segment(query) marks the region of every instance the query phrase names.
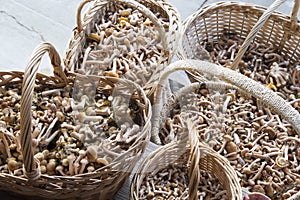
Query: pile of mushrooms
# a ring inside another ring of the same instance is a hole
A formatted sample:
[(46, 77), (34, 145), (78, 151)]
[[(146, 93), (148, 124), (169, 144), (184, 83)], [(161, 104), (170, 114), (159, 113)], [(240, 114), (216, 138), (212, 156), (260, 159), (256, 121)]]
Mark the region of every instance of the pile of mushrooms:
[(205, 142), (211, 146), (216, 151), (227, 158), (236, 171), (240, 179), (240, 183), (243, 188), (250, 192), (257, 192), (265, 194), (272, 199), (286, 199), (299, 191), (300, 185), (300, 153), (299, 149), (300, 145), (300, 140), (296, 131), (284, 120), (269, 109), (261, 104), (259, 100), (233, 89), (226, 89), (225, 83), (211, 83), (213, 84), (220, 84), (219, 90), (208, 89), (204, 83), (195, 91), (188, 90), (179, 96), (177, 95), (173, 103), (168, 106), (169, 113), (160, 128), (159, 136), (164, 145), (179, 138), (184, 122), (180, 116), (184, 113), (194, 120), (197, 124), (198, 136), (200, 140)]
[[(140, 187), (139, 194), (139, 199), (157, 199), (161, 200), (168, 199), (178, 199), (185, 200), (189, 199), (189, 190), (188, 192), (189, 178), (187, 177), (188, 171), (187, 166), (176, 166), (171, 164), (154, 174), (149, 173), (145, 178), (142, 183)], [(218, 179), (213, 176), (204, 170), (200, 170), (201, 177), (200, 182), (198, 186), (198, 194), (199, 199), (226, 199), (226, 191), (221, 185)]]
[[(69, 85), (64, 88), (59, 89), (38, 85), (34, 93), (32, 112), (32, 144), (34, 148), (34, 157), (39, 160), (41, 173), (49, 175), (66, 176), (79, 175), (85, 173), (89, 173), (108, 165), (118, 157), (129, 149), (133, 143), (137, 141), (138, 132), (140, 132), (145, 122), (145, 115), (143, 106), (143, 102), (140, 102), (137, 97), (131, 96), (124, 86), (124, 94), (114, 95), (113, 92), (115, 86), (103, 82), (98, 85), (91, 85), (91, 83), (81, 83), (80, 89)], [(1, 87), (0, 98), (0, 169), (1, 173), (7, 173), (17, 176), (24, 177), (23, 166), (23, 158), (20, 145), (20, 108), (21, 90), (20, 85), (14, 84)], [(117, 116), (114, 108), (118, 111)], [(127, 95), (127, 99), (122, 95)], [(127, 115), (124, 120), (123, 115)]]
[[(238, 66), (239, 71), (243, 74), (265, 85), (274, 91), (279, 95), (293, 104), (297, 104), (299, 109), (300, 87), (300, 70), (299, 65), (290, 65), (288, 57), (281, 55), (271, 43), (267, 45), (254, 40), (248, 48)], [(243, 40), (234, 32), (230, 32), (225, 30), (219, 39), (203, 41), (201, 52), (202, 56), (212, 62), (226, 67), (230, 67), (243, 42)]]
[[(144, 86), (155, 72), (168, 62), (168, 54), (165, 50), (162, 44), (162, 37), (157, 29), (156, 25), (147, 17), (138, 10), (124, 5), (111, 4), (108, 10), (103, 15), (99, 17), (98, 23), (96, 23), (89, 34), (85, 45), (81, 53), (80, 64), (79, 68), (82, 73), (96, 75), (106, 75), (116, 77), (121, 77), (123, 76), (130, 80), (134, 80), (138, 84)], [(155, 13), (155, 15), (164, 28), (168, 26), (168, 20), (163, 17), (160, 13)]]

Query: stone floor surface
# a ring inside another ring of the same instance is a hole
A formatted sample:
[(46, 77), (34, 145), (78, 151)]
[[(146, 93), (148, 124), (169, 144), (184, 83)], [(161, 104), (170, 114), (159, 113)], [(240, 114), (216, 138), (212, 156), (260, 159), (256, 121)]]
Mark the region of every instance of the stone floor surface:
[[(49, 41), (55, 46), (62, 57), (64, 56), (64, 51), (66, 48), (73, 29), (76, 25), (76, 10), (81, 0), (0, 0), (0, 71), (23, 71), (34, 48), (40, 43), (44, 41)], [(171, 3), (178, 8), (183, 20), (193, 13), (202, 6), (217, 2), (216, 0), (170, 0)], [(293, 6), (293, 0), (287, 0), (278, 10), (289, 15)], [(118, 200), (124, 200), (128, 199), (127, 195), (129, 182), (127, 182), (115, 199)], [(51, 68), (48, 57), (42, 62), (40, 71), (44, 73), (51, 73)], [(257, 0), (247, 1), (243, 0), (243, 2), (251, 3), (268, 7), (274, 1), (270, 0)], [(15, 200), (21, 198), (16, 198), (5, 192), (0, 192), (0, 200)], [(150, 152), (152, 148), (148, 148), (148, 152)], [(300, 14), (298, 12), (298, 18), (300, 18)]]

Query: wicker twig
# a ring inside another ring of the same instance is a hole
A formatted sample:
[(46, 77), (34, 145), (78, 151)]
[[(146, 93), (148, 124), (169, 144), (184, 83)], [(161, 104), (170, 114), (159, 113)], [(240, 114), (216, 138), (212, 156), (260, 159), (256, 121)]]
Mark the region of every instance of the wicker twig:
[[(277, 0), (271, 4), (269, 8), (265, 11), (251, 30), (245, 39), (245, 40), (238, 52), (232, 64), (231, 68), (235, 70), (238, 66), (242, 58), (250, 44), (253, 40), (254, 38), (264, 25), (268, 19), (279, 6), (287, 0)], [(296, 22), (297, 16), (297, 12), (292, 12), (291, 20), (291, 24), (292, 30), (295, 29)], [(293, 11), (297, 10), (299, 7), (299, 0), (295, 0), (294, 8)]]

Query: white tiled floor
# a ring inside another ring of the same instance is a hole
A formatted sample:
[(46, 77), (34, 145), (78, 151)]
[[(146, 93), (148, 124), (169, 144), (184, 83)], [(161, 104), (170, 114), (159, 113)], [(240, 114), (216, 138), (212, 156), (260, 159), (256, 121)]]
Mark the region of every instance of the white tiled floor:
[[(0, 71), (10, 71), (14, 70), (23, 71), (34, 48), (43, 41), (48, 41), (54, 44), (61, 56), (64, 56), (64, 52), (72, 32), (72, 30), (75, 26), (76, 11), (77, 7), (81, 0), (8, 0), (0, 0)], [(206, 5), (217, 1), (215, 0), (170, 0), (171, 3), (177, 7), (181, 14), (183, 20), (197, 10), (202, 5)], [(288, 14), (292, 10), (294, 0), (287, 0), (278, 10)], [(274, 1), (270, 0), (253, 0), (251, 3), (264, 6), (268, 6)], [(47, 58), (42, 64), (42, 71), (47, 73), (51, 67)], [(6, 200), (15, 199), (4, 193), (0, 193), (0, 198)], [(115, 199), (124, 199), (119, 197)], [(243, 2), (251, 2), (245, 0)], [(298, 16), (300, 19), (300, 15), (298, 12)]]

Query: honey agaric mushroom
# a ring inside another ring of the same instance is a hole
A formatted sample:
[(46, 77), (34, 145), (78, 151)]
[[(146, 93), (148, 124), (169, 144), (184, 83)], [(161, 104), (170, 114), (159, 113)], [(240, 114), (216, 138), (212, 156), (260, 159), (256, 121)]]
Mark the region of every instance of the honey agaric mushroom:
[(62, 165), (58, 165), (55, 169), (58, 173), (59, 172), (60, 175), (65, 176), (67, 175), (63, 172), (64, 168)]
[(71, 176), (74, 175), (75, 171), (74, 162), (76, 158), (74, 154), (72, 154), (67, 157), (69, 165), (69, 172)]
[(84, 171), (86, 166), (89, 162), (86, 158), (84, 158), (80, 161), (81, 165), (80, 170), (79, 169), (79, 174), (83, 174)]
[(95, 146), (88, 146), (86, 151), (86, 155), (90, 163), (91, 162), (95, 162), (97, 160), (98, 156), (97, 147)]

